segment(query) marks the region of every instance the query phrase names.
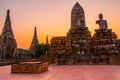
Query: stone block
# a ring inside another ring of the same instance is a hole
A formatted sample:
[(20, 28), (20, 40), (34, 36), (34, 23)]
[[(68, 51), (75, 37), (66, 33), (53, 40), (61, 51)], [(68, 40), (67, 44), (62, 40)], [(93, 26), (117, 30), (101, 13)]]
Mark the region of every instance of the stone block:
[(11, 67), (11, 73), (40, 73), (44, 72), (48, 70), (48, 62), (44, 63), (26, 63), (16, 64), (12, 64)]

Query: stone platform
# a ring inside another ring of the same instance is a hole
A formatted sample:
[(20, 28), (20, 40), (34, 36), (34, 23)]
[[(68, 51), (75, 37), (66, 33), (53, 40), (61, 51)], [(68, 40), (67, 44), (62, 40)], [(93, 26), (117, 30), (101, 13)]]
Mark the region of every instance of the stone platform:
[(0, 80), (120, 80), (120, 65), (65, 65), (63, 66), (49, 66), (49, 70), (48, 71), (41, 74), (11, 74), (11, 66), (0, 66)]
[(9, 63), (7, 62), (0, 62), (0, 66), (9, 65)]
[(46, 62), (47, 63), (33, 62), (23, 62), (25, 63), (13, 64), (11, 66), (11, 73), (41, 73), (47, 71), (48, 71), (48, 63)]

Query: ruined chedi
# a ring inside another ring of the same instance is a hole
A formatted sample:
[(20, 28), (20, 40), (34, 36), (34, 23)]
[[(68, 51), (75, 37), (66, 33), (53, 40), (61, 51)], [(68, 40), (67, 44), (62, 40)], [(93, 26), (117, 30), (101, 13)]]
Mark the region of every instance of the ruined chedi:
[(113, 31), (112, 33), (112, 29), (108, 29), (107, 20), (105, 20), (103, 19), (103, 15), (101, 12), (99, 15), (99, 20), (95, 21), (97, 22), (95, 23), (99, 25), (99, 29), (95, 29), (95, 32), (93, 36), (91, 36), (91, 34), (87, 27), (86, 26), (84, 10), (81, 5), (77, 2), (73, 7), (71, 13), (71, 25), (70, 29), (67, 34), (67, 36), (53, 37), (51, 40), (51, 45), (50, 45), (48, 57), (51, 58), (47, 61), (49, 61), (49, 63), (62, 65), (65, 64), (120, 64), (120, 60), (119, 59), (120, 55), (119, 53), (120, 51), (117, 43), (117, 36)]
[(71, 44), (73, 49), (73, 53), (84, 55), (88, 55), (89, 52), (90, 54), (90, 50), (91, 44), (90, 46), (91, 42), (91, 34), (89, 30), (88, 31), (88, 27), (86, 27), (85, 18), (84, 10), (83, 9), (81, 5), (77, 2), (74, 6), (71, 12), (71, 27), (67, 35), (70, 39), (71, 40)]
[(71, 13), (71, 26), (69, 32), (68, 30), (67, 36), (53, 37), (51, 40), (51, 45), (49, 50), (49, 54), (51, 54), (51, 56), (50, 63), (61, 64), (81, 64), (81, 59), (86, 60), (88, 60), (89, 55), (91, 46), (91, 34), (87, 26), (86, 28), (85, 17), (84, 11), (80, 4), (77, 2), (73, 7)]
[(16, 53), (17, 45), (14, 35), (11, 24), (10, 15), (10, 10), (7, 10), (7, 13), (6, 18), (2, 32), (0, 38), (1, 36), (1, 42), (0, 47), (1, 49), (0, 50), (1, 58), (10, 59), (14, 58)]
[(34, 30), (34, 34), (33, 37), (29, 50), (30, 56), (33, 57), (35, 56), (35, 49), (38, 44), (39, 44), (37, 36), (37, 30), (35, 26)]

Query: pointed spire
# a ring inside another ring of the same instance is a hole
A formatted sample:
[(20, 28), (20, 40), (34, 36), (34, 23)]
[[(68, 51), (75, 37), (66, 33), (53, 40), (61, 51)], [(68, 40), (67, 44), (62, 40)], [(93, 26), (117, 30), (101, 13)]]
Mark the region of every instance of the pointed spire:
[(4, 22), (9, 22), (11, 25), (10, 16), (10, 10), (9, 9), (7, 10), (6, 21)]
[(73, 5), (73, 9), (78, 8), (79, 8), (83, 10), (82, 6), (78, 3), (80, 2), (76, 2), (74, 6)]
[(37, 28), (35, 26), (34, 31), (34, 33), (33, 37), (29, 51), (32, 55), (35, 55), (35, 49), (38, 44), (39, 44), (37, 36)]
[(46, 45), (49, 45), (48, 36), (46, 36)]
[(78, 6), (76, 5), (80, 6), (79, 2), (77, 1), (75, 5), (73, 6)]
[(81, 28), (82, 27), (86, 27), (85, 18), (84, 10), (81, 5), (77, 2), (76, 3), (73, 7), (71, 13), (71, 28), (74, 29)]
[(37, 44), (35, 45), (39, 44), (37, 36), (37, 28), (35, 26), (34, 30), (33, 41), (32, 40), (33, 44)]
[[(5, 21), (4, 26), (2, 32), (2, 34), (5, 34), (6, 32), (10, 32), (11, 35), (14, 36), (11, 25), (10, 14), (10, 10), (8, 8)], [(10, 28), (7, 28), (8, 27)]]
[(7, 12), (7, 16), (10, 16), (10, 10), (8, 8)]
[[(9, 57), (13, 57), (15, 55), (17, 47), (17, 43), (14, 37), (14, 36), (11, 24), (10, 15), (10, 11), (8, 8), (5, 21), (4, 26), (2, 30), (1, 37), (3, 41), (3, 44), (6, 48), (2, 51), (4, 52), (1, 52), (5, 54), (7, 58)], [(9, 50), (7, 49), (9, 46), (10, 49)]]
[(38, 43), (37, 35), (37, 31), (35, 26), (34, 30), (34, 34), (33, 39)]
[(6, 37), (4, 36), (8, 34), (5, 33), (7, 32), (11, 33), (8, 35), (11, 35), (14, 40), (14, 35), (12, 29), (10, 17), (10, 10), (8, 8), (5, 21), (4, 25), (1, 36), (2, 36), (2, 38)]

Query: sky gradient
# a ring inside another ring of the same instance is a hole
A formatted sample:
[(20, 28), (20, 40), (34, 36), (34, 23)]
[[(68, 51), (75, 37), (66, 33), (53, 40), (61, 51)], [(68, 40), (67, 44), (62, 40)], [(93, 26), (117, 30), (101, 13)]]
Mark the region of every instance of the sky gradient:
[(6, 16), (6, 12), (9, 8), (11, 13), (10, 13), (13, 31), (17, 42), (18, 48), (22, 48), (29, 49), (29, 47), (31, 43), (34, 31), (34, 28), (36, 25), (37, 29), (39, 43), (45, 43), (45, 39), (47, 34), (50, 42), (51, 37), (56, 36), (65, 36), (69, 29), (71, 24), (71, 12), (72, 8), (77, 1), (78, 1), (83, 8), (85, 13), (86, 23), (86, 25), (91, 32), (92, 36), (94, 34), (94, 30), (99, 28), (98, 27), (97, 23), (96, 25), (95, 23), (96, 20), (98, 20), (98, 15), (99, 13), (103, 13), (105, 21), (106, 19), (108, 23), (108, 28), (111, 28), (118, 36), (119, 39), (120, 37), (120, 0), (0, 0), (0, 34), (3, 28)]

